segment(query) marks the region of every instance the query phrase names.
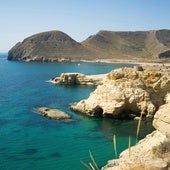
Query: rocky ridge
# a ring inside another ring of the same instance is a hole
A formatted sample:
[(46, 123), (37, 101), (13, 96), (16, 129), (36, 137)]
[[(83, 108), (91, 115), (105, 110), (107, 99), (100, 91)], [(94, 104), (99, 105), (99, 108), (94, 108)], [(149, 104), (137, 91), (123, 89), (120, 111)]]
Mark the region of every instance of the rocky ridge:
[(80, 102), (71, 105), (71, 109), (77, 112), (79, 112), (88, 116), (97, 117), (101, 117), (124, 118), (133, 118), (141, 114), (147, 117), (153, 117), (155, 113), (162, 104), (164, 104), (164, 98), (168, 91), (170, 91), (170, 81), (165, 74), (159, 71), (155, 70), (144, 70), (137, 68), (122, 68), (111, 71), (106, 77), (103, 81), (103, 84), (98, 86), (95, 91), (91, 93), (88, 99), (81, 100)]
[(60, 31), (50, 31), (36, 34), (31, 36), (16, 44), (8, 53), (8, 60), (28, 61), (57, 62), (68, 62), (76, 60), (91, 60), (114, 59), (135, 59), (148, 61), (161, 58), (170, 58), (170, 45), (169, 41), (170, 37), (170, 30), (153, 30), (151, 31), (126, 31), (122, 32), (110, 31), (100, 31), (96, 34), (91, 36), (82, 42), (80, 43), (74, 40), (66, 34)]
[(155, 131), (148, 135), (135, 146), (131, 147), (132, 148), (126, 150), (121, 153), (119, 159), (109, 161), (107, 165), (101, 169), (104, 170), (155, 170), (169, 170), (170, 168), (170, 114), (169, 110), (170, 106), (170, 93), (168, 93), (165, 99), (166, 103), (159, 108), (154, 117), (153, 124), (153, 125), (156, 129)]

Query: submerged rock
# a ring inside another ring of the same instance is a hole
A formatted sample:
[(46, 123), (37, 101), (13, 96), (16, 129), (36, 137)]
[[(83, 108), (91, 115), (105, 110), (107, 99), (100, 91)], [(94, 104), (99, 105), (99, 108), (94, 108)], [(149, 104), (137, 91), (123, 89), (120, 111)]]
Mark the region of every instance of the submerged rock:
[(53, 109), (46, 107), (42, 107), (35, 109), (41, 114), (46, 117), (50, 119), (71, 119), (71, 116), (66, 113), (62, 111), (57, 109)]
[(138, 116), (141, 114), (148, 117), (153, 117), (158, 108), (164, 103), (164, 98), (167, 92), (170, 91), (170, 82), (168, 78), (162, 73), (158, 71), (154, 70), (146, 70), (142, 71), (142, 69), (130, 68), (121, 68), (116, 70), (111, 71), (105, 78), (102, 85), (98, 85), (96, 90), (90, 94), (89, 98), (80, 101), (71, 105), (71, 109), (89, 116), (102, 117), (107, 117), (120, 118), (131, 117), (131, 115)]

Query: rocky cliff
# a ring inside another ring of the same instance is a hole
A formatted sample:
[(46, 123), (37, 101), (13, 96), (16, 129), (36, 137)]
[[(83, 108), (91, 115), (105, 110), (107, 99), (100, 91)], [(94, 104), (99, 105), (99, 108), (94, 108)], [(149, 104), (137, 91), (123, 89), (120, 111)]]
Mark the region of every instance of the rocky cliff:
[(40, 107), (35, 109), (33, 109), (42, 115), (50, 119), (59, 119), (57, 120), (62, 119), (64, 120), (65, 119), (71, 119), (71, 116), (64, 112), (60, 110), (56, 109), (54, 109), (46, 107)]
[(68, 62), (72, 60), (85, 60), (99, 59), (97, 60), (106, 59), (122, 58), (125, 59), (139, 59), (146, 60), (162, 58), (170, 58), (170, 30), (159, 30), (157, 31), (147, 31), (125, 32), (101, 31), (96, 34), (91, 36), (81, 43), (79, 43), (74, 40), (66, 34), (60, 31), (52, 31), (36, 34), (31, 36), (27, 38), (22, 42), (17, 43), (8, 53), (8, 60), (33, 61), (52, 61), (62, 62), (60, 61)]
[(170, 168), (170, 111), (169, 113), (170, 105), (170, 93), (165, 97), (166, 103), (162, 105), (156, 113), (154, 117), (153, 125), (156, 129), (155, 131), (148, 135), (135, 146), (122, 152), (120, 155), (119, 159), (109, 161), (107, 165), (102, 169), (105, 170), (113, 170), (111, 169), (118, 170), (169, 170)]
[(143, 114), (143, 116), (152, 117), (161, 105), (164, 104), (164, 98), (167, 92), (170, 91), (170, 82), (166, 75), (159, 71), (153, 70), (144, 70), (136, 68), (121, 68), (112, 71), (107, 75), (102, 85), (97, 86), (96, 90), (90, 94), (89, 98), (73, 104), (71, 107), (72, 110), (76, 111), (89, 116), (96, 117), (102, 117), (123, 118), (132, 118)]

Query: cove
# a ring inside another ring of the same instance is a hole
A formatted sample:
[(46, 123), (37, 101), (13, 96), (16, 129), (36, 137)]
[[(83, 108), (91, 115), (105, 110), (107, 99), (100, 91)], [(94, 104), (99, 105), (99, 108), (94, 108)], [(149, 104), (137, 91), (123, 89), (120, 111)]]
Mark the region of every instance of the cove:
[[(120, 67), (129, 66), (129, 65), (122, 64), (88, 63), (64, 63), (32, 63), (16, 62), (6, 61), (6, 54), (1, 54), (0, 59), (0, 127), (0, 169), (4, 170), (9, 169), (26, 170), (30, 169), (35, 170), (44, 170), (48, 169), (53, 170), (67, 170), (74, 169), (83, 170), (84, 168), (79, 161), (89, 162), (90, 160), (88, 152), (91, 151), (99, 165), (102, 166), (106, 164), (108, 160), (115, 158), (113, 143), (113, 136), (115, 133), (117, 140), (117, 147), (118, 153), (128, 147), (128, 139), (131, 135), (132, 144), (135, 144), (135, 138), (137, 122), (129, 120), (121, 120), (105, 119), (89, 118), (72, 112), (69, 108), (70, 104), (88, 97), (90, 93), (94, 90), (94, 87), (73, 86), (73, 87), (56, 86), (46, 81), (53, 77), (59, 76), (62, 72), (79, 72), (85, 74), (98, 74), (107, 73), (112, 70)], [(50, 120), (34, 112), (33, 108), (40, 107), (42, 106), (57, 108), (71, 115), (73, 118), (73, 122), (56, 121)], [(143, 121), (140, 134), (140, 138), (142, 138), (153, 130), (153, 128), (150, 121)]]

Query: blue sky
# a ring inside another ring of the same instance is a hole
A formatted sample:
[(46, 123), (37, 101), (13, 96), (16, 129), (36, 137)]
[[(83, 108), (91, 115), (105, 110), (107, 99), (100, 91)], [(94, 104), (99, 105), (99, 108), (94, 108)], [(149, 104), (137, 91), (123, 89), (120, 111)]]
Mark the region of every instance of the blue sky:
[(8, 52), (8, 50), (18, 42), (31, 35), (41, 32), (53, 30), (59, 30), (64, 32), (70, 36), (75, 40), (80, 42), (84, 40), (89, 36), (96, 33), (101, 30), (122, 31), (150, 30), (163, 29), (170, 29), (170, 14), (169, 10), (170, 4), (170, 0), (1, 0), (0, 5), (0, 52)]

